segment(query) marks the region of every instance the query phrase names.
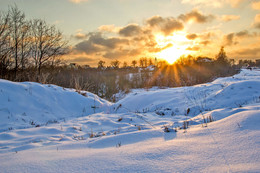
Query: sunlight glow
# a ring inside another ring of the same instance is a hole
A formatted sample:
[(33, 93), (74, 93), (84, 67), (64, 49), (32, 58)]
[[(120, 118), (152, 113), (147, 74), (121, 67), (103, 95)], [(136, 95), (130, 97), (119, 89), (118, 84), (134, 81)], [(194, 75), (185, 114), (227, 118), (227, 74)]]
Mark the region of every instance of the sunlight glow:
[[(192, 41), (186, 38), (187, 33), (183, 32), (177, 32), (179, 33), (174, 33), (174, 35), (170, 36), (157, 35), (156, 38), (157, 43), (161, 48), (166, 47), (166, 48), (157, 53), (157, 56), (161, 59), (163, 59), (167, 61), (168, 63), (173, 64), (180, 56), (188, 54), (192, 54), (193, 52), (186, 49), (192, 45), (193, 43)], [(171, 48), (166, 46), (170, 44), (172, 44)]]

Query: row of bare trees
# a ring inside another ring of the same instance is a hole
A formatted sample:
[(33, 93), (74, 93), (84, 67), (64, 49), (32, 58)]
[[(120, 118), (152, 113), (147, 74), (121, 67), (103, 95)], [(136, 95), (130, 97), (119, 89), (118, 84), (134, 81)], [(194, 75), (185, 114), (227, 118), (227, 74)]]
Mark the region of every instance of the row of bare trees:
[(42, 66), (48, 64), (54, 64), (59, 56), (66, 54), (68, 51), (67, 45), (67, 41), (63, 37), (62, 33), (53, 25), (47, 24), (44, 20), (40, 19), (27, 20), (24, 13), (17, 8), (17, 6), (10, 6), (7, 12), (1, 12), (0, 15), (0, 71), (1, 79), (8, 75), (12, 74), (14, 80), (16, 80), (18, 71), (23, 71), (27, 68), (32, 68), (36, 70), (37, 78), (40, 76)]
[[(112, 67), (115, 69), (120, 68), (120, 64), (122, 64), (121, 68), (122, 66), (122, 68), (133, 67), (139, 67), (143, 68), (147, 67), (151, 65), (160, 66), (160, 64), (164, 63), (165, 65), (166, 61), (163, 60), (157, 61), (157, 58), (151, 58), (143, 57), (141, 58), (137, 61), (138, 60), (132, 60), (130, 64), (129, 64), (125, 61), (122, 63), (118, 60), (112, 60), (110, 64), (111, 65), (110, 67)], [(106, 62), (102, 60), (100, 60), (97, 65), (99, 69), (100, 68), (105, 68), (106, 66), (105, 66)], [(139, 66), (138, 66), (138, 62), (139, 62)], [(106, 67), (108, 67), (110, 66), (108, 66)]]

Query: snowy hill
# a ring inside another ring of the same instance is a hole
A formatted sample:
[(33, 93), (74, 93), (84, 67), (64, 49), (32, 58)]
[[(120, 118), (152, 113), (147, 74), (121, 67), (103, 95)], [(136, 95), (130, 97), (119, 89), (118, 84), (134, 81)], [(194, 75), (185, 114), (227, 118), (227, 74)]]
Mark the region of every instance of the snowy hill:
[(111, 103), (108, 102), (91, 93), (82, 91), (80, 94), (71, 89), (67, 89), (53, 85), (44, 85), (36, 83), (30, 82), (16, 83), (5, 80), (0, 79), (0, 132), (13, 129), (28, 127), (42, 126), (47, 124), (61, 121), (65, 121), (74, 117), (80, 117), (88, 115), (94, 113), (93, 106), (97, 107), (94, 112), (100, 112), (105, 110)]
[(195, 116), (202, 111), (208, 110), (212, 110), (220, 108), (236, 108), (236, 107), (259, 101), (260, 91), (260, 71), (251, 71), (243, 70), (240, 74), (230, 77), (220, 78), (210, 83), (188, 87), (172, 88), (157, 90), (148, 91), (144, 90), (137, 90), (115, 104), (116, 109), (120, 105), (122, 105), (122, 110), (120, 106), (117, 112), (124, 112), (128, 110), (140, 112), (149, 112), (169, 110), (173, 114), (185, 114), (188, 108), (192, 111), (189, 115)]
[[(209, 83), (189, 87), (143, 90), (134, 90), (123, 99), (114, 104), (105, 101), (90, 93), (81, 95), (70, 89), (65, 89), (52, 85), (43, 85), (35, 83), (14, 83), (0, 79), (0, 114), (1, 118), (0, 145), (0, 169), (4, 172), (52, 172), (260, 172), (260, 71), (243, 70), (238, 74), (231, 77), (221, 78)], [(35, 125), (28, 124), (32, 121), (37, 123)], [(97, 107), (94, 114), (93, 105)], [(41, 127), (35, 127), (38, 123)]]

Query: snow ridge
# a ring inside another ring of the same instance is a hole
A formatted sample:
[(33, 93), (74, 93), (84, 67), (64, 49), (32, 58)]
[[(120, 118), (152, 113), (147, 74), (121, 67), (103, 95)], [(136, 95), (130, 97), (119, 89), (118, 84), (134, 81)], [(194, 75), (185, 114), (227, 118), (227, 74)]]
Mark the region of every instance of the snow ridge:
[(67, 89), (53, 85), (44, 85), (30, 82), (16, 83), (0, 79), (0, 170), (7, 172), (34, 172), (35, 168), (39, 172), (151, 172), (260, 172), (260, 70), (243, 70), (238, 74), (230, 77), (218, 78), (213, 82), (189, 87), (143, 90), (144, 89), (134, 90), (123, 99), (113, 104), (100, 98), (93, 94), (83, 91), (77, 92), (71, 89)]

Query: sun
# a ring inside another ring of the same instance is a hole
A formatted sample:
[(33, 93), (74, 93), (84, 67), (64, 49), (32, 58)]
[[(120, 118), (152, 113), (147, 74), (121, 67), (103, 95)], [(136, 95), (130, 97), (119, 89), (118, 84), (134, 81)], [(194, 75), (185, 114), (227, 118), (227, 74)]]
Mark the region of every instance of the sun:
[(188, 35), (184, 32), (177, 32), (179, 33), (174, 33), (174, 35), (169, 36), (157, 35), (156, 37), (156, 41), (158, 45), (162, 50), (155, 55), (159, 57), (158, 58), (166, 60), (169, 64), (173, 64), (177, 59), (183, 55), (191, 54), (192, 52), (186, 49), (192, 45), (192, 41), (186, 38), (186, 35)]
[(164, 59), (165, 60), (170, 64), (172, 64), (183, 55), (187, 54), (187, 52), (185, 48), (183, 47), (178, 47), (173, 45), (172, 47), (165, 49), (157, 54), (160, 59)]

